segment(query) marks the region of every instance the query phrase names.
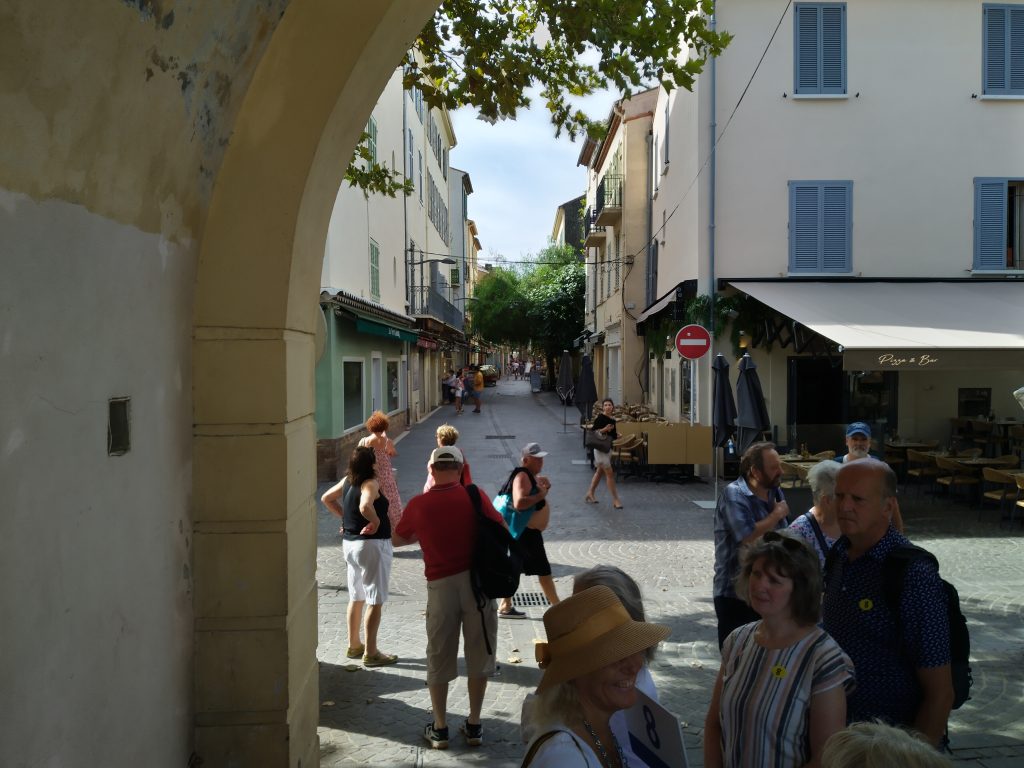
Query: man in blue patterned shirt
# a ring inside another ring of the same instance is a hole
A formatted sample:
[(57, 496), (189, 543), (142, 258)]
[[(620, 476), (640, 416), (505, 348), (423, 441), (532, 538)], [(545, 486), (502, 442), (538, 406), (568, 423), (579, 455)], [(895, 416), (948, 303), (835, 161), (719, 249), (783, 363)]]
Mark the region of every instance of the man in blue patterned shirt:
[(767, 532), (785, 525), (789, 509), (779, 485), (782, 477), (781, 461), (772, 442), (758, 442), (751, 445), (741, 457), (739, 477), (723, 489), (717, 502), (714, 521), (715, 559), (714, 568), (713, 599), (718, 625), (718, 637), (720, 649), (731, 632), (740, 626), (757, 620), (761, 617), (744, 601), (737, 597), (733, 583), (739, 571), (739, 554), (741, 546), (756, 541)]
[(918, 558), (907, 565), (899, 606), (886, 605), (882, 567), (889, 552), (910, 542), (890, 524), (896, 507), (896, 475), (887, 464), (872, 458), (844, 464), (836, 478), (835, 498), (842, 538), (835, 544), (826, 582), (823, 604), (823, 626), (855, 663), (857, 687), (848, 700), (847, 716), (850, 722), (880, 719), (893, 724), (914, 727), (937, 746), (942, 743), (953, 698), (946, 594), (934, 564)]

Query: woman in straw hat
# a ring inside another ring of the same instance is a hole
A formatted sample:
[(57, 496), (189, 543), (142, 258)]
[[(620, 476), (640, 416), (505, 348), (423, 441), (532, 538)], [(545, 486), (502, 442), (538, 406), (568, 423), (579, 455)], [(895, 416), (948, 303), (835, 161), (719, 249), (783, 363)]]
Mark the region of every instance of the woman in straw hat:
[(543, 616), (548, 642), (536, 645), (537, 659), (544, 671), (531, 715), (533, 732), (538, 734), (532, 741), (523, 765), (538, 768), (585, 765), (589, 768), (625, 768), (627, 764), (610, 724), (614, 712), (631, 707), (637, 701), (636, 681), (645, 659), (645, 652), (667, 637), (671, 631), (666, 626), (633, 620), (613, 591), (605, 586), (594, 586), (577, 593), (549, 609)]
[[(618, 567), (611, 565), (597, 565), (576, 575), (573, 581), (573, 595), (598, 584), (610, 588), (620, 600), (632, 619), (639, 622), (645, 622), (646, 618), (641, 590), (636, 581)], [(646, 768), (646, 763), (634, 753), (628, 739), (628, 728), (624, 710), (612, 714), (610, 722), (612, 732), (618, 741), (628, 766), (632, 768)], [(655, 648), (651, 647), (645, 653), (644, 663), (637, 676), (635, 688), (657, 702), (658, 693), (649, 669), (649, 663), (653, 658)], [(528, 694), (523, 704), (521, 719), (523, 741), (528, 744), (535, 736), (533, 712), (537, 697), (533, 694)]]
[(847, 691), (853, 688), (853, 664), (835, 641), (819, 626), (822, 577), (817, 555), (803, 539), (792, 533), (770, 531), (744, 552), (735, 590), (762, 618), (738, 628), (727, 637), (722, 647), (722, 662), (705, 722), (704, 761), (705, 768), (738, 768), (742, 766), (821, 766), (822, 749), (829, 736), (845, 727)]

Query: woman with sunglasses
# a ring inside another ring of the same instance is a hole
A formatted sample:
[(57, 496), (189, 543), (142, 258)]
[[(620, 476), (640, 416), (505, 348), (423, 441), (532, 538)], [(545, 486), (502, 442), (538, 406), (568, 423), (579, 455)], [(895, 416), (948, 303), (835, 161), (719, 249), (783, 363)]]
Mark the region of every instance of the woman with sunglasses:
[(833, 639), (819, 627), (822, 580), (817, 554), (801, 539), (789, 533), (771, 531), (744, 552), (735, 590), (762, 618), (732, 631), (722, 647), (722, 662), (705, 723), (704, 758), (705, 768), (737, 768), (741, 766), (820, 766), (822, 748), (830, 736), (845, 727), (846, 697), (854, 682), (852, 662)]

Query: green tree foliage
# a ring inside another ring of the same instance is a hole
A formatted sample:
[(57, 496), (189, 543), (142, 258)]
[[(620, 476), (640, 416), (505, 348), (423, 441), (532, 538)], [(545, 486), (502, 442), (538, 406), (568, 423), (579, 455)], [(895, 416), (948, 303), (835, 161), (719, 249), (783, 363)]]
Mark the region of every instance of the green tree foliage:
[(551, 245), (542, 250), (534, 263), (518, 270), (499, 267), (494, 269), (478, 283), (472, 307), (471, 331), (490, 342), (503, 342), (542, 351), (549, 362), (548, 371), (554, 371), (553, 361), (566, 349), (584, 326), (585, 296), (585, 269), (571, 245)]
[[(536, 85), (550, 113), (556, 136), (565, 131), (572, 139), (585, 135), (599, 139), (604, 127), (573, 105), (572, 100), (606, 88), (628, 95), (659, 83), (668, 90), (679, 86), (689, 90), (709, 57), (719, 55), (730, 40), (730, 35), (712, 30), (707, 22), (715, 4), (710, 0), (445, 0), (417, 39), (406, 66), (403, 86), (420, 88), (428, 105), (454, 110), (464, 106), (474, 107), (482, 117), (494, 120), (515, 117), (518, 110), (532, 104), (527, 91)], [(392, 194), (407, 188), (391, 173), (383, 177), (351, 177), (368, 191)]]

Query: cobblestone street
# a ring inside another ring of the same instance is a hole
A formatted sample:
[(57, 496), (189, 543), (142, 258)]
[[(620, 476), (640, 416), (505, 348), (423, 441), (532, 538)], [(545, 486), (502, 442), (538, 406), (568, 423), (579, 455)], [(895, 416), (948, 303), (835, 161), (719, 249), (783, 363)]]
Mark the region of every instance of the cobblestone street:
[[(448, 420), (461, 431), (459, 443), (471, 464), (474, 480), (492, 496), (516, 461), (522, 444), (536, 440), (549, 453), (543, 471), (551, 480), (552, 523), (545, 536), (560, 595), (570, 594), (572, 575), (599, 562), (621, 566), (641, 584), (650, 620), (670, 625), (673, 632), (651, 667), (663, 704), (682, 719), (690, 766), (700, 766), (702, 724), (719, 663), (712, 603), (712, 510), (704, 507), (715, 498), (715, 485), (696, 482), (681, 484), (628, 479), (619, 484), (624, 510), (614, 510), (602, 484), (597, 506), (582, 502), (592, 470), (585, 463), (575, 406), (564, 410), (554, 393), (531, 394), (528, 382), (502, 379), (497, 388), (487, 388), (482, 413), (457, 416), (446, 406), (398, 438), (395, 463), (403, 501), (421, 491), (436, 426)], [(456, 731), (468, 712), (464, 677), (453, 683), (449, 700), (450, 750), (431, 751), (419, 735), (431, 717), (425, 680), (425, 640), (423, 618), (426, 588), (418, 546), (396, 550), (390, 592), (380, 631), (380, 648), (401, 658), (395, 666), (371, 670), (345, 658), (346, 575), (337, 520), (320, 507), (318, 541), (321, 766), (442, 766), (467, 764), (519, 766), (524, 751), (518, 733), (521, 701), (540, 679), (531, 641), (543, 637), (542, 606), (526, 607), (526, 621), (499, 621), (498, 661), (501, 669), (489, 685), (484, 708), (484, 745), (468, 748)], [(1024, 765), (1024, 540), (1019, 526), (1001, 527), (998, 510), (990, 507), (982, 511), (911, 491), (900, 501), (911, 539), (938, 555), (944, 577), (958, 588), (972, 634), (973, 698), (951, 716), (950, 733), (957, 762), (993, 768)], [(541, 595), (535, 578), (523, 576), (520, 598)], [(806, 510), (807, 491), (789, 493), (793, 509)]]

